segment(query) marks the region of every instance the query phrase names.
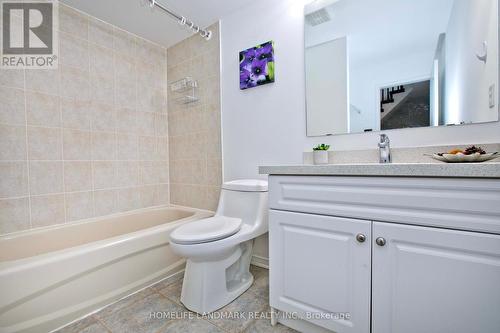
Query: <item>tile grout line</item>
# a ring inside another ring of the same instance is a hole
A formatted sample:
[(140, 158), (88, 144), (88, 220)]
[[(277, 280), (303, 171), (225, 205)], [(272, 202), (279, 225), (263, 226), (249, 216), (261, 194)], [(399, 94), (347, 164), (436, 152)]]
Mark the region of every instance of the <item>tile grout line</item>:
[[(159, 290), (155, 291), (163, 297), (175, 304), (180, 306), (181, 307), (186, 311), (194, 313), (196, 313), (188, 309), (179, 301), (179, 302), (171, 297), (164, 294)], [(206, 322), (215, 327), (221, 331), (227, 333), (234, 333), (229, 331), (228, 331), (219, 326), (212, 322), (202, 316), (200, 319)], [(160, 329), (160, 331), (157, 331), (158, 333), (164, 328), (173, 322), (183, 320), (182, 318), (177, 318), (173, 320), (168, 322), (163, 326)], [(179, 281), (177, 281), (165, 287), (166, 288), (171, 285)], [(183, 279), (180, 280), (183, 281)]]
[[(59, 100), (60, 123), (61, 139), (61, 152), (62, 156), (61, 157), (62, 169), (63, 193), (62, 191), (63, 200), (64, 222), (61, 224), (65, 224), (69, 222), (68, 212), (67, 205), (67, 198), (65, 174), (66, 165), (65, 164), (64, 141), (64, 135), (63, 118), (62, 114), (61, 95), (61, 81), (62, 71), (58, 69), (57, 82), (58, 92), (57, 96)], [(59, 43), (59, 53), (61, 48), (60, 37), (58, 41)]]
[[(92, 213), (92, 217), (96, 216), (95, 186), (94, 173), (94, 163), (92, 155), (93, 147), (93, 138), (94, 128), (93, 111), (90, 117), (90, 156), (91, 160), (90, 164), (91, 172), (91, 187), (92, 207), (93, 211)], [(87, 19), (87, 39), (88, 61), (89, 83), (89, 99), (90, 99), (89, 103), (92, 103), (92, 76), (91, 69), (90, 38), (90, 21), (89, 19), (90, 15), (86, 15)], [(94, 110), (92, 106), (92, 111)]]
[(26, 82), (26, 69), (23, 69), (23, 90), (24, 102), (25, 124), (25, 134), (26, 156), (27, 178), (27, 185), (28, 209), (29, 229), (33, 228), (32, 218), (31, 187), (31, 178), (30, 167), (29, 150), (28, 127), (28, 118), (27, 105)]
[[(109, 333), (113, 333), (111, 329), (97, 316), (94, 314), (92, 314), (89, 316), (96, 320), (96, 322), (103, 326)], [(84, 330), (85, 328), (84, 329), (80, 331), (80, 332)]]

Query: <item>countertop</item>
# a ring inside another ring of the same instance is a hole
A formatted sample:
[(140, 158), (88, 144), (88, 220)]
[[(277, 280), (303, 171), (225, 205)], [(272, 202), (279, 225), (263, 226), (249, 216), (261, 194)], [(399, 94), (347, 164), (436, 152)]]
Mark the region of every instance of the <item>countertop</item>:
[(500, 178), (500, 163), (491, 162), (489, 163), (402, 163), (380, 164), (376, 163), (354, 164), (305, 165), (259, 166), (259, 174), (280, 175), (321, 175), (344, 176), (352, 176), (411, 177), (441, 177), (464, 178)]

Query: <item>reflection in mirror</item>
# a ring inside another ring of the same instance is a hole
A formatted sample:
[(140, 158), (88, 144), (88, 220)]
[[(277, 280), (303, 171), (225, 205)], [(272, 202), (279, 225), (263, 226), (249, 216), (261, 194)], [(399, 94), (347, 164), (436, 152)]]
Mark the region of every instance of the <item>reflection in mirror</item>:
[(305, 7), (305, 38), (307, 121), (307, 135), (312, 136), (366, 132), (403, 128), (454, 125), (498, 121), (498, 40), (498, 0), (316, 0)]

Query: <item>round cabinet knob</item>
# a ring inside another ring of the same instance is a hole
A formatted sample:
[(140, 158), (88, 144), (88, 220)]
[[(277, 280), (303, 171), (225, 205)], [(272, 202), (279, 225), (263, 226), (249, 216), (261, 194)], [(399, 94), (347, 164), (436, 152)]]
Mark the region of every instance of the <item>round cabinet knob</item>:
[(363, 234), (357, 234), (356, 239), (357, 241), (361, 243), (365, 242), (366, 238), (367, 237)]
[(378, 237), (377, 239), (376, 237), (376, 244), (380, 246), (384, 246), (386, 244), (386, 240), (382, 237)]

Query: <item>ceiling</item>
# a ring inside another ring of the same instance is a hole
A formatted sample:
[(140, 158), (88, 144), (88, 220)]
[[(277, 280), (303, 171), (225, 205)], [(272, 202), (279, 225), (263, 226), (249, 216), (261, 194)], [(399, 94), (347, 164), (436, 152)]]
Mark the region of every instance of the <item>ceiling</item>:
[[(191, 35), (188, 31), (183, 28), (173, 19), (167, 14), (157, 8), (151, 9), (147, 0), (61, 0), (61, 2), (121, 28), (142, 37), (155, 42), (166, 47), (171, 46)], [(250, 3), (253, 0), (156, 0), (172, 10), (192, 20), (201, 27), (205, 27), (217, 21), (226, 15)]]

